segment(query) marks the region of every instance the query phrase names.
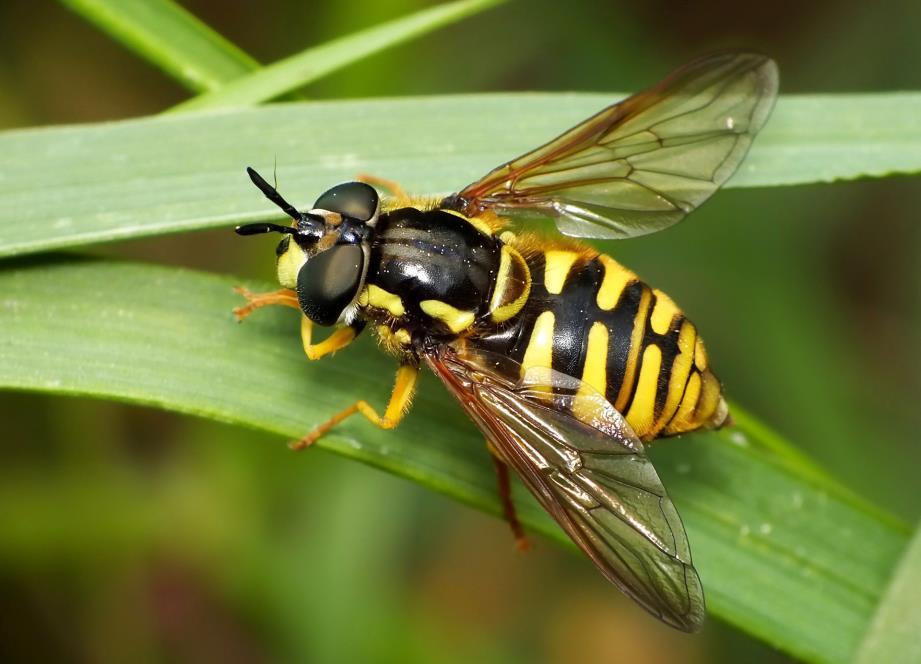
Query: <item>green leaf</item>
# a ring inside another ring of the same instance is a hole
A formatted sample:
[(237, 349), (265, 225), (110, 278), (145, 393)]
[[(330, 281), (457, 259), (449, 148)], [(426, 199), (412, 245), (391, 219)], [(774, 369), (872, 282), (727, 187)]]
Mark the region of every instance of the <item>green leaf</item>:
[(875, 664), (881, 662), (921, 662), (921, 603), (917, 597), (921, 588), (921, 529), (917, 529), (913, 539), (896, 570), (867, 633), (864, 637), (855, 660), (856, 664)]
[(121, 43), (126, 47), (152, 63), (194, 92), (216, 90), (228, 82), (257, 69), (260, 65), (251, 57), (171, 0), (59, 0)]
[[(299, 346), (297, 313), (290, 310), (259, 310), (241, 326), (235, 323), (230, 309), (240, 301), (231, 291), (232, 279), (176, 269), (101, 261), (33, 257), (4, 263), (0, 276), (0, 387), (60, 394), (88, 395), (150, 405), (279, 433), (279, 454), (293, 454), (284, 449), (281, 440), (295, 438), (360, 396), (382, 405), (390, 391), (394, 362), (380, 354), (366, 337), (333, 358), (308, 363)], [(850, 661), (882, 595), (891, 571), (909, 539), (906, 527), (774, 451), (790, 445), (744, 418), (734, 429), (656, 443), (650, 452), (684, 519), (712, 613), (790, 653), (811, 661)], [(426, 376), (413, 410), (396, 431), (384, 432), (355, 417), (318, 443), (328, 449), (397, 474), (482, 509), (497, 513), (493, 471), (480, 436), (432, 376)], [(531, 499), (519, 493), (516, 498), (525, 523), (564, 542), (561, 532)], [(310, 464), (309, 450), (301, 461)]]
[[(0, 256), (233, 224), (279, 216), (279, 212), (256, 191), (243, 173), (249, 163), (269, 173), (277, 157), (279, 186), (286, 197), (302, 208), (332, 184), (365, 172), (399, 180), (411, 191), (426, 193), (455, 191), (499, 164), (548, 139), (622, 95), (496, 94), (486, 95), (283, 104), (251, 109), (178, 115), (84, 126), (8, 131), (0, 137)], [(740, 171), (726, 186), (762, 186), (816, 182), (921, 171), (921, 93), (892, 94), (789, 97), (780, 100), (774, 114)]]
[(310, 48), (265, 67), (254, 73), (239, 78), (217, 90), (200, 95), (176, 106), (173, 110), (182, 111), (205, 108), (254, 105), (274, 98), (303, 86), (327, 74), (372, 54), (422, 35), (496, 5), (502, 0), (461, 0), (422, 10), (413, 14)]

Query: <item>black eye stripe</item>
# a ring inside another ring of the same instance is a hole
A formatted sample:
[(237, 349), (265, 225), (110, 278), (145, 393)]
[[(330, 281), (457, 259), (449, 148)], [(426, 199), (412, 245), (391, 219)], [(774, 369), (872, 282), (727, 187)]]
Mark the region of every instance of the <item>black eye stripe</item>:
[(288, 249), (290, 242), (291, 234), (285, 235), (277, 246), (275, 252), (277, 257), (279, 257), (285, 253)]

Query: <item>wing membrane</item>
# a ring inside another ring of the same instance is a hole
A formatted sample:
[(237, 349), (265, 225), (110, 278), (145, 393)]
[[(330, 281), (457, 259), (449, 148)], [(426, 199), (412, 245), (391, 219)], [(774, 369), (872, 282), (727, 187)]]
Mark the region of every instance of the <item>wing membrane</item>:
[(748, 151), (753, 138), (766, 121), (777, 95), (778, 77), (775, 62), (763, 56), (743, 53), (708, 56), (684, 66), (655, 86), (607, 108), (548, 143), (497, 168), (456, 195), (458, 203), (468, 215), (488, 207), (502, 214), (535, 213), (553, 216), (561, 233), (574, 236), (620, 239), (655, 232), (678, 222), (699, 206), (734, 173)]
[[(531, 369), (517, 385), (507, 382), (494, 368), (507, 358), (461, 357), (451, 351), (427, 357), (427, 362), (541, 503), (610, 581), (660, 619), (687, 632), (700, 628), (705, 614), (703, 591), (693, 566), (684, 527), (641, 444), (622, 416), (601, 396), (576, 379), (545, 369)], [(592, 401), (594, 418), (589, 426), (566, 412), (576, 399)], [(553, 385), (552, 403), (548, 402), (547, 387)]]

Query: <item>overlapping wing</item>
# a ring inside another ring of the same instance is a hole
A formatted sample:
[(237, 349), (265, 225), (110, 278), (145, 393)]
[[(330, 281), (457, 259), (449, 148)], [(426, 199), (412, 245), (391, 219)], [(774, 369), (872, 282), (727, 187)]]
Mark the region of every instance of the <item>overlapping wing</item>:
[[(580, 381), (546, 369), (532, 369), (518, 382), (512, 385), (496, 367), (509, 364), (507, 357), (463, 357), (450, 350), (428, 356), (427, 362), (545, 508), (599, 568), (608, 579), (653, 614), (670, 625), (686, 631), (696, 631), (703, 623), (705, 608), (702, 587), (691, 560), (687, 538), (679, 516), (639, 441), (622, 416), (599, 394)], [(591, 426), (567, 413), (578, 398), (580, 406), (594, 413)], [(546, 392), (552, 384), (552, 399)]]
[(553, 216), (561, 233), (573, 236), (621, 239), (655, 232), (676, 223), (699, 206), (735, 172), (771, 111), (779, 87), (776, 63), (763, 56), (745, 53), (730, 53), (705, 57), (678, 69), (657, 85), (609, 107), (546, 144), (499, 167), (466, 188), (454, 197), (454, 204), (469, 216), (487, 207), (506, 215), (524, 212)]

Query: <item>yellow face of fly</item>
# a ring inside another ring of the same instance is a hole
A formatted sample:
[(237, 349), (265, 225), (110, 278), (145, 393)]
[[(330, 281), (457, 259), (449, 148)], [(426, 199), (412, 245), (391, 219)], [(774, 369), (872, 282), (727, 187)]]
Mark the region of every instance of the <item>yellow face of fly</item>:
[(307, 255), (301, 246), (295, 241), (291, 241), (287, 236), (279, 246), (279, 251), (276, 264), (278, 281), (282, 287), (286, 288), (295, 289), (297, 282), (298, 272), (307, 260)]

